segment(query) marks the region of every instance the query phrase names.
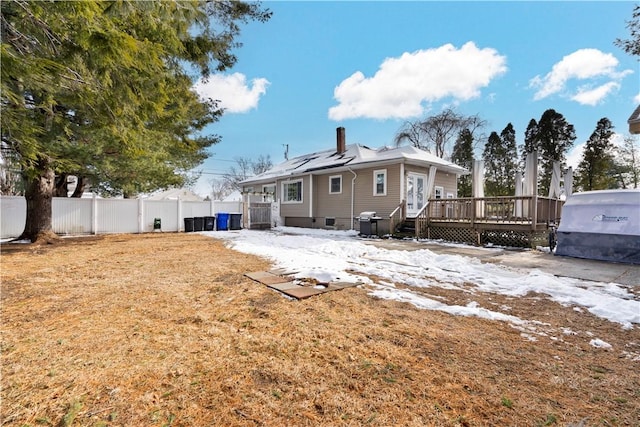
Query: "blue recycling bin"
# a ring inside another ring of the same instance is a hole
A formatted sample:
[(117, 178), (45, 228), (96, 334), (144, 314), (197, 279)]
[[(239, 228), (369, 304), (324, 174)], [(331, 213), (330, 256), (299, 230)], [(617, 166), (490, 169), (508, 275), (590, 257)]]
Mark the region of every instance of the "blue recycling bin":
[(218, 213), (216, 216), (216, 220), (217, 230), (228, 230), (229, 220), (229, 214), (227, 213)]

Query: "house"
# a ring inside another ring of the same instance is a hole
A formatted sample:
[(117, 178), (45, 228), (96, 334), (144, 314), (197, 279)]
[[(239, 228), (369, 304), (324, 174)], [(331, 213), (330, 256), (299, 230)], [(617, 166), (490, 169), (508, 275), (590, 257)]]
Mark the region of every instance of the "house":
[(357, 218), (361, 212), (375, 212), (380, 219), (376, 224), (377, 234), (388, 234), (391, 228), (390, 215), (406, 204), (405, 217), (414, 218), (429, 198), (457, 198), (457, 177), (469, 173), (466, 169), (412, 146), (373, 149), (359, 144), (346, 144), (345, 129), (340, 126), (337, 130), (336, 145), (334, 149), (302, 155), (288, 160), (261, 174), (241, 182), (244, 193), (272, 193), (283, 225), (308, 228), (359, 229)]
[(201, 201), (204, 199), (189, 189), (181, 188), (173, 188), (175, 189), (170, 189), (157, 193), (153, 194), (148, 197), (148, 200), (177, 200), (179, 199), (183, 201)]
[(633, 112), (629, 118), (628, 120), (629, 132), (632, 134), (639, 134), (640, 132), (640, 104)]

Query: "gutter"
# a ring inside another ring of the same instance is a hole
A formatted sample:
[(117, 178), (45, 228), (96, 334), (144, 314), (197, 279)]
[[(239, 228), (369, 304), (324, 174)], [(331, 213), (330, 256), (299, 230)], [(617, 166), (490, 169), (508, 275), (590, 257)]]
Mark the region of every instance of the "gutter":
[(355, 187), (355, 181), (357, 177), (357, 174), (349, 167), (346, 169), (354, 175), (352, 179), (351, 190), (351, 225), (350, 230), (354, 230), (354, 224), (353, 226), (354, 218), (354, 207)]

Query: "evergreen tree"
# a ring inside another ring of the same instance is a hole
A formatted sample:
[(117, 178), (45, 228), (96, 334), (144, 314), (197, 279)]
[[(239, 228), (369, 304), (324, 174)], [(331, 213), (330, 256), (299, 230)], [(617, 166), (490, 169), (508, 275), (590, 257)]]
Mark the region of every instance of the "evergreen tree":
[(251, 20), (266, 21), (271, 13), (262, 10), (260, 4), (226, 0), (212, 2), (184, 1), (139, 2), (135, 1), (72, 1), (50, 2), (5, 0), (0, 3), (2, 15), (1, 56), (2, 150), (10, 151), (19, 165), (24, 182), (27, 205), (27, 220), (22, 239), (53, 238), (51, 228), (51, 200), (62, 177), (71, 174), (94, 184), (102, 193), (129, 196), (159, 188), (182, 185), (187, 179), (187, 171), (198, 165), (206, 156), (206, 148), (218, 142), (219, 136), (202, 134), (204, 127), (218, 119), (222, 112), (212, 100), (202, 101), (193, 90), (193, 78), (208, 76), (212, 70), (223, 71), (233, 65), (237, 59), (230, 51), (240, 45), (236, 40), (240, 30), (239, 23)]
[(584, 191), (600, 190), (613, 188), (617, 188), (616, 167), (614, 160), (614, 146), (611, 139), (614, 134), (612, 122), (607, 118), (602, 118), (598, 122), (594, 131), (586, 143), (584, 147), (581, 160), (577, 168), (575, 176), (577, 187)]
[[(473, 164), (473, 143), (474, 139), (470, 130), (465, 128), (459, 134), (452, 151), (451, 161), (456, 164), (465, 168), (469, 171), (471, 171)], [(457, 189), (458, 197), (472, 197), (472, 174), (460, 176), (458, 181), (458, 185)]]
[(517, 167), (517, 150), (515, 138), (515, 132), (510, 122), (503, 130), (499, 136), (495, 131), (491, 133), (485, 145), (483, 156), (485, 167), (485, 188), (487, 196), (504, 196), (513, 195), (515, 190), (515, 174)]
[(536, 141), (536, 137), (538, 130), (538, 124), (535, 119), (531, 119), (528, 124), (527, 128), (525, 132), (524, 142), (521, 148), (521, 156), (520, 160), (519, 165), (520, 170), (524, 170), (525, 163), (527, 154), (537, 149)]
[(525, 146), (522, 154), (524, 159), (527, 153), (534, 150), (538, 150), (539, 168), (540, 166), (538, 182), (540, 191), (544, 193), (549, 189), (554, 162), (559, 160), (562, 169), (566, 168), (566, 153), (572, 146), (576, 138), (575, 133), (574, 126), (566, 121), (563, 115), (552, 109), (548, 109), (542, 115), (538, 122), (531, 120), (525, 134)]
[(504, 146), (505, 156), (503, 160), (504, 175), (506, 178), (505, 195), (511, 195), (515, 194), (515, 174), (518, 169), (518, 153), (515, 130), (512, 124), (508, 123), (501, 133), (500, 136)]
[(503, 195), (503, 186), (504, 186), (500, 160), (504, 157), (503, 145), (499, 135), (494, 131), (490, 133), (483, 151), (483, 156), (485, 171), (485, 183), (484, 187), (486, 196), (490, 197)]

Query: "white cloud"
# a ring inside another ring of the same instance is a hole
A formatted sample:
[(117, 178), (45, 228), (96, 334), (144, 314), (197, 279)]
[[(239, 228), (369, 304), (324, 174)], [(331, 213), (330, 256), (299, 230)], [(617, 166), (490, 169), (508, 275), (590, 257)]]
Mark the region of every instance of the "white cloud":
[(372, 118), (379, 119), (416, 117), (422, 114), (425, 107), (423, 103), (430, 103), (447, 98), (453, 98), (453, 102), (466, 101), (480, 96), (480, 89), (489, 85), (491, 80), (507, 72), (506, 58), (491, 48), (478, 49), (473, 42), (468, 42), (459, 49), (448, 43), (438, 48), (417, 51), (412, 53), (404, 53), (399, 57), (385, 59), (373, 77), (368, 78), (359, 70), (340, 83), (334, 90), (334, 97), (339, 104), (329, 109), (329, 119), (340, 120), (352, 118)]
[[(619, 82), (633, 70), (616, 71), (620, 63), (612, 54), (603, 52), (597, 49), (580, 49), (566, 56), (552, 67), (552, 70), (543, 77), (538, 75), (530, 80), (530, 87), (538, 89), (534, 96), (534, 100), (540, 100), (557, 93), (563, 94), (568, 91), (569, 98), (582, 104), (595, 105), (601, 101), (615, 89), (619, 88)], [(576, 89), (567, 87), (571, 80), (588, 81), (599, 86), (595, 89), (588, 90), (583, 87)], [(607, 81), (602, 83), (603, 79)]]
[(194, 86), (195, 91), (203, 98), (216, 100), (220, 101), (219, 106), (224, 109), (228, 113), (245, 113), (257, 107), (260, 97), (266, 93), (266, 88), (270, 84), (268, 80), (264, 78), (257, 78), (252, 80), (250, 85), (247, 84), (246, 76), (240, 73), (236, 73), (229, 75), (225, 75), (219, 74), (211, 75), (207, 81), (199, 80)]
[(571, 99), (583, 105), (587, 105), (594, 106), (600, 102), (610, 93), (620, 88), (620, 83), (612, 81), (592, 89), (585, 87), (580, 87), (575, 95), (572, 96)]
[(640, 93), (638, 93), (634, 98), (634, 103), (639, 104), (640, 104)]

